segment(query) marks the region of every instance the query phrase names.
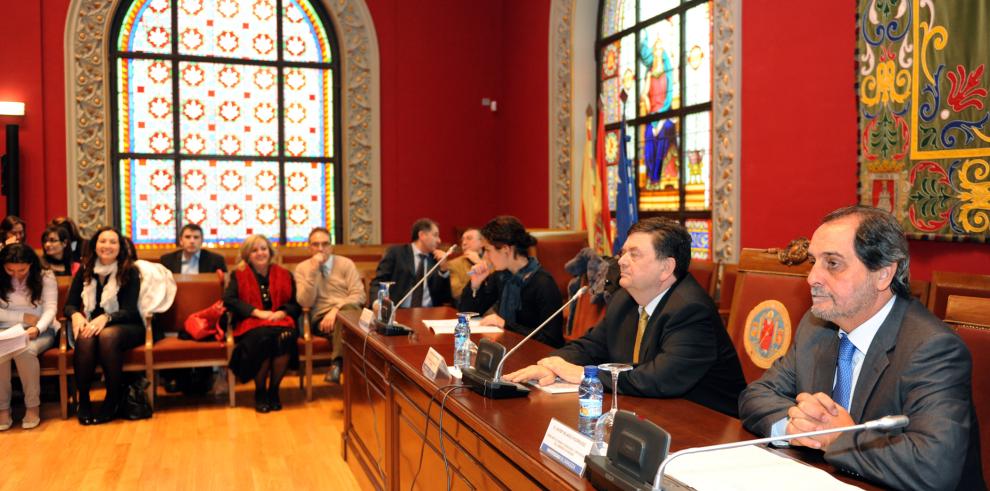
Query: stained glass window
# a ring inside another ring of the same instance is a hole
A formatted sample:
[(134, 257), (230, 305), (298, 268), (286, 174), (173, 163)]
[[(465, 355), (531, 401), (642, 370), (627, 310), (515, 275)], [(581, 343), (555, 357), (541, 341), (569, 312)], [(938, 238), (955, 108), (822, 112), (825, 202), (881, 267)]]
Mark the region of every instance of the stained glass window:
[(314, 226), (327, 226), (335, 241), (339, 233), (336, 199), (341, 167), (336, 153), (340, 112), (335, 103), (339, 68), (332, 25), (318, 0), (130, 0), (117, 9), (111, 46), (115, 120), (113, 146), (120, 227), (140, 249), (173, 245), (183, 223), (196, 223), (203, 227), (207, 244), (237, 244), (250, 234), (261, 233), (285, 245), (303, 244)]
[(599, 37), (595, 47), (599, 62), (598, 91), (601, 103), (599, 117), (603, 118), (605, 126), (604, 136), (610, 207), (614, 211), (618, 138), (620, 128), (625, 124), (631, 138), (626, 152), (636, 168), (640, 217), (665, 216), (679, 220), (686, 225), (693, 238), (692, 254), (695, 259), (711, 260), (712, 187), (711, 144), (712, 114), (712, 19), (710, 0), (605, 0), (601, 5)]

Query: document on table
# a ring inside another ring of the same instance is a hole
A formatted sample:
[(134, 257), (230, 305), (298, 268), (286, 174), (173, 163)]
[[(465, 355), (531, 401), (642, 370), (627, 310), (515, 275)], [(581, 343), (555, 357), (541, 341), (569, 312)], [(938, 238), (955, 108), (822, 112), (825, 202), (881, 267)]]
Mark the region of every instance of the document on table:
[(5, 357), (9, 355), (15, 355), (27, 348), (28, 337), (23, 325), (19, 324), (12, 327), (0, 331), (0, 357)]
[[(457, 323), (457, 319), (436, 319), (434, 320), (423, 320), (423, 323), (436, 334), (453, 334)], [(479, 320), (472, 320), (468, 323), (472, 334), (500, 333), (504, 330), (495, 326), (482, 326)]]
[(578, 393), (579, 384), (575, 384), (560, 380), (546, 386), (540, 385), (537, 380), (532, 380), (527, 383), (547, 393), (553, 394)]
[(860, 488), (841, 482), (827, 472), (773, 452), (764, 447), (750, 445), (737, 448), (684, 455), (670, 462), (664, 474), (698, 491), (711, 490), (757, 490), (761, 491), (772, 488), (786, 489), (791, 488), (804, 491), (825, 490), (852, 490)]

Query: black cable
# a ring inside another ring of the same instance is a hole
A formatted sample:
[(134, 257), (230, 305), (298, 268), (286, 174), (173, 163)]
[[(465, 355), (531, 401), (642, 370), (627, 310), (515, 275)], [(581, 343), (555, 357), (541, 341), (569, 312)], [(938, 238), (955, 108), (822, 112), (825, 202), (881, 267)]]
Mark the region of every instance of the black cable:
[(442, 428), (443, 426), (444, 410), (447, 397), (454, 391), (458, 389), (469, 388), (466, 386), (460, 385), (450, 389), (446, 392), (441, 400), (439, 425), (438, 428), (440, 440), (440, 447), (445, 469), (446, 481), (446, 490), (451, 491), (451, 478), (448, 459), (443, 441), (443, 432)]
[[(423, 435), (418, 463), (410, 485), (410, 491), (412, 491), (421, 471), (430, 424), (430, 412), (433, 404), (436, 400), (437, 393), (438, 394), (446, 389), (448, 393), (459, 386), (456, 384), (449, 384), (438, 388), (432, 393), (427, 407)], [(441, 442), (442, 440), (442, 433), (441, 436)]]

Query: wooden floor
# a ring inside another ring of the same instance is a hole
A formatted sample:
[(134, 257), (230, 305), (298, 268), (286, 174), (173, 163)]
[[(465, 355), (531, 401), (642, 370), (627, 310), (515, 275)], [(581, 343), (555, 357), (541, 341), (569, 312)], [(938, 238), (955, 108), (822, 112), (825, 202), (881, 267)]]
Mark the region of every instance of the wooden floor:
[[(341, 433), (343, 422), (343, 406), (340, 386), (324, 383), (321, 376), (314, 376), (315, 400), (306, 404), (296, 377), (287, 376), (282, 385), (283, 411), (258, 415), (253, 409), (253, 385), (242, 384), (237, 387), (237, 408), (228, 408), (226, 395), (197, 397), (167, 395), (159, 388), (160, 395), (153, 418), (141, 421), (116, 421), (100, 426), (81, 427), (75, 418), (61, 420), (57, 403), (43, 403), (41, 426), (31, 430), (22, 430), (18, 420), (12, 428), (0, 434), (0, 459), (3, 463), (0, 490), (120, 489), (251, 490), (308, 490), (312, 489), (345, 490), (358, 489), (358, 485), (341, 455)], [(15, 409), (15, 420), (24, 412)], [(103, 396), (94, 391), (94, 401)]]

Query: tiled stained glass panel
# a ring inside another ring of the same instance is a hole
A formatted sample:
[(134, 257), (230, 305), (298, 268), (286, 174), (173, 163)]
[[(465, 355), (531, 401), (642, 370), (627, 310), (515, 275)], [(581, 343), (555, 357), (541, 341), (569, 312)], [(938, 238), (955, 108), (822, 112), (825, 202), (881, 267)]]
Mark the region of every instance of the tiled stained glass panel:
[(128, 52), (157, 53), (167, 53), (171, 51), (172, 32), (170, 0), (140, 0), (133, 3), (124, 15), (117, 42), (117, 51)]
[(323, 69), (291, 68), (285, 71), (284, 82), (286, 155), (293, 157), (328, 157), (333, 155), (332, 119), (331, 71)]
[(322, 27), (322, 22), (310, 4), (308, 0), (283, 0), (284, 14), (282, 22), (284, 40), (283, 47), (283, 58), (288, 61), (297, 61), (331, 63), (331, 56), (329, 43), (326, 37), (326, 32)]
[(287, 162), (285, 166), (286, 226), (286, 243), (306, 244), (309, 233), (314, 227), (325, 226), (333, 233), (334, 204), (332, 199), (328, 199), (333, 188), (333, 165), (329, 163)]
[(637, 105), (635, 100), (636, 60), (635, 35), (627, 35), (620, 40), (609, 44), (603, 51), (602, 58), (602, 92), (605, 97), (605, 122), (608, 124), (620, 121), (621, 111), (621, 101), (619, 96), (623, 88), (626, 92), (625, 115), (626, 119), (634, 118)]
[(711, 101), (711, 84), (712, 70), (711, 47), (711, 27), (710, 4), (704, 3), (689, 10), (685, 17), (685, 33), (686, 39), (684, 56), (686, 61), (685, 74), (685, 94), (686, 106)]
[(240, 243), (249, 235), (260, 233), (277, 240), (279, 234), (279, 171), (277, 162), (242, 161), (182, 161), (181, 165), (183, 206), (182, 215), (184, 220), (199, 224), (204, 228), (205, 242), (219, 245)]
[(711, 220), (705, 219), (689, 219), (685, 221), (685, 225), (692, 239), (691, 251), (692, 259), (707, 260), (711, 260), (712, 256), (711, 249), (712, 239), (711, 241), (712, 224)]
[(123, 233), (130, 236), (137, 247), (167, 244), (174, 244), (175, 238), (176, 214), (175, 209), (176, 183), (173, 160), (131, 159), (122, 159), (118, 165), (121, 190), (120, 201)]
[(273, 60), (277, 58), (276, 44), (277, 28), (275, 10), (275, 0), (256, 0), (251, 2), (239, 0), (179, 0), (178, 23), (178, 49), (180, 54), (189, 55), (261, 60)]
[(639, 20), (644, 21), (648, 20), (658, 15), (676, 7), (680, 4), (680, 0), (640, 0), (639, 5)]
[(172, 118), (173, 104), (171, 86), (171, 74), (170, 62), (161, 60), (141, 59), (120, 59), (117, 64), (117, 97), (118, 145), (121, 152), (136, 153), (168, 153), (173, 151), (173, 127)]
[(711, 153), (710, 149), (711, 137), (711, 112), (706, 112), (690, 114), (685, 117), (684, 167), (685, 171), (685, 210), (711, 210)]
[(639, 66), (639, 77), (640, 95), (638, 116), (643, 116), (656, 113), (660, 113), (681, 107), (679, 82), (680, 16), (675, 15), (651, 25), (640, 31), (640, 38), (637, 55)]
[(603, 12), (602, 31), (602, 36), (605, 37), (621, 31), (634, 25), (636, 21), (635, 14), (636, 0), (607, 0), (605, 4)]
[(639, 126), (637, 132), (639, 162), (638, 169), (640, 211), (675, 211), (679, 209), (680, 200), (679, 191), (680, 166), (679, 119), (662, 120)]

